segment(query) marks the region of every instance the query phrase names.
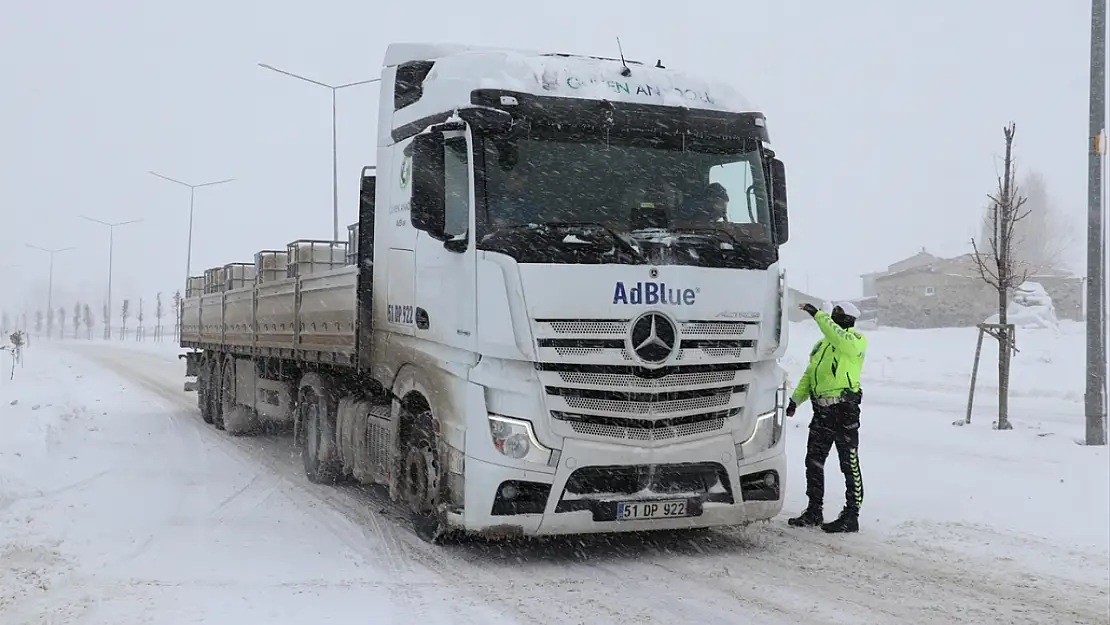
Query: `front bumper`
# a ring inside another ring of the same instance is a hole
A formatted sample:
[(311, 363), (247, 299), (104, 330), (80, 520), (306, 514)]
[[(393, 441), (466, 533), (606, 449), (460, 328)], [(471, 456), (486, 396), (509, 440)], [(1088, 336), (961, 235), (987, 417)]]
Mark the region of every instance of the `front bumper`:
[[(463, 531), (493, 535), (534, 536), (700, 528), (739, 525), (773, 518), (782, 510), (785, 476), (785, 446), (781, 440), (771, 449), (748, 460), (737, 461), (736, 444), (731, 434), (662, 447), (642, 448), (566, 438), (554, 474), (508, 467), (467, 456), (465, 462), (464, 510), (448, 514), (448, 523)], [(618, 501), (677, 501), (684, 501), (690, 516), (644, 520), (615, 520)], [(515, 491), (515, 498), (505, 497)]]

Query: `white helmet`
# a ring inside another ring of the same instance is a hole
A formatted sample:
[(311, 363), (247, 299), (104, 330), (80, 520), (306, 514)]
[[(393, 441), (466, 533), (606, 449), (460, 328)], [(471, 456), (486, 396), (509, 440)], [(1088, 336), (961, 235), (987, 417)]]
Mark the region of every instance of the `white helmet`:
[(822, 309), (826, 312), (831, 315), (834, 309), (839, 306), (845, 315), (858, 319), (861, 313), (856, 305), (848, 301), (841, 301), (839, 302), (826, 302)]

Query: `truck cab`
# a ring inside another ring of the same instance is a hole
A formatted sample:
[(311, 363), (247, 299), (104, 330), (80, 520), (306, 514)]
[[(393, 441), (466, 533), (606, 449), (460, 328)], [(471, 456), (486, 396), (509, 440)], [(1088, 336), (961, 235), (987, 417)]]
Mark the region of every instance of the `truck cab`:
[[(389, 395), (391, 407), (381, 421), (395, 450), (392, 491), (432, 526), (477, 532), (535, 535), (733, 525), (771, 518), (782, 508), (784, 377), (778, 361), (786, 346), (785, 281), (778, 254), (788, 237), (785, 167), (771, 148), (765, 117), (726, 85), (666, 69), (613, 59), (440, 45), (392, 44), (383, 67), (376, 171), (363, 177), (363, 216), (373, 214), (371, 314), (360, 360)], [(364, 193), (370, 177), (374, 206)]]

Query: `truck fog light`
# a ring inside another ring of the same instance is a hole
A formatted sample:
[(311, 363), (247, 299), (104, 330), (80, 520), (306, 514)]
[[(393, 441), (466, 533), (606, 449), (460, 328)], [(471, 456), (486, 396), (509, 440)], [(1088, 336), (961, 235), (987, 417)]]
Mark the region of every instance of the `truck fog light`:
[(763, 481), (768, 488), (774, 488), (777, 482), (776, 474), (772, 472), (769, 472), (765, 474)]
[(547, 464), (551, 458), (552, 450), (540, 444), (533, 431), (532, 425), (529, 421), (492, 414), (488, 416), (492, 440), (495, 448), (502, 454), (512, 459), (541, 464)]
[(515, 485), (511, 484), (507, 484), (501, 488), (501, 496), (506, 500), (511, 501), (515, 499), (519, 494), (519, 489)]

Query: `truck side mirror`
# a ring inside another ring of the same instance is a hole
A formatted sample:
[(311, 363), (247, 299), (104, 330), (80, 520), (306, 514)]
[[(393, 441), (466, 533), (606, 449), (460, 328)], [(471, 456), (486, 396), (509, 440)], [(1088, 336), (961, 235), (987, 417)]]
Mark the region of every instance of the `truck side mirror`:
[(445, 144), (444, 135), (439, 132), (429, 132), (415, 136), (412, 145), (411, 174), (412, 193), (410, 219), (412, 226), (439, 240), (446, 240), (445, 230), (446, 222), (445, 197)]
[(772, 162), (771, 182), (772, 186), (772, 209), (773, 231), (775, 243), (779, 245), (785, 244), (789, 238), (789, 226), (787, 202), (787, 186), (784, 162), (776, 158)]

